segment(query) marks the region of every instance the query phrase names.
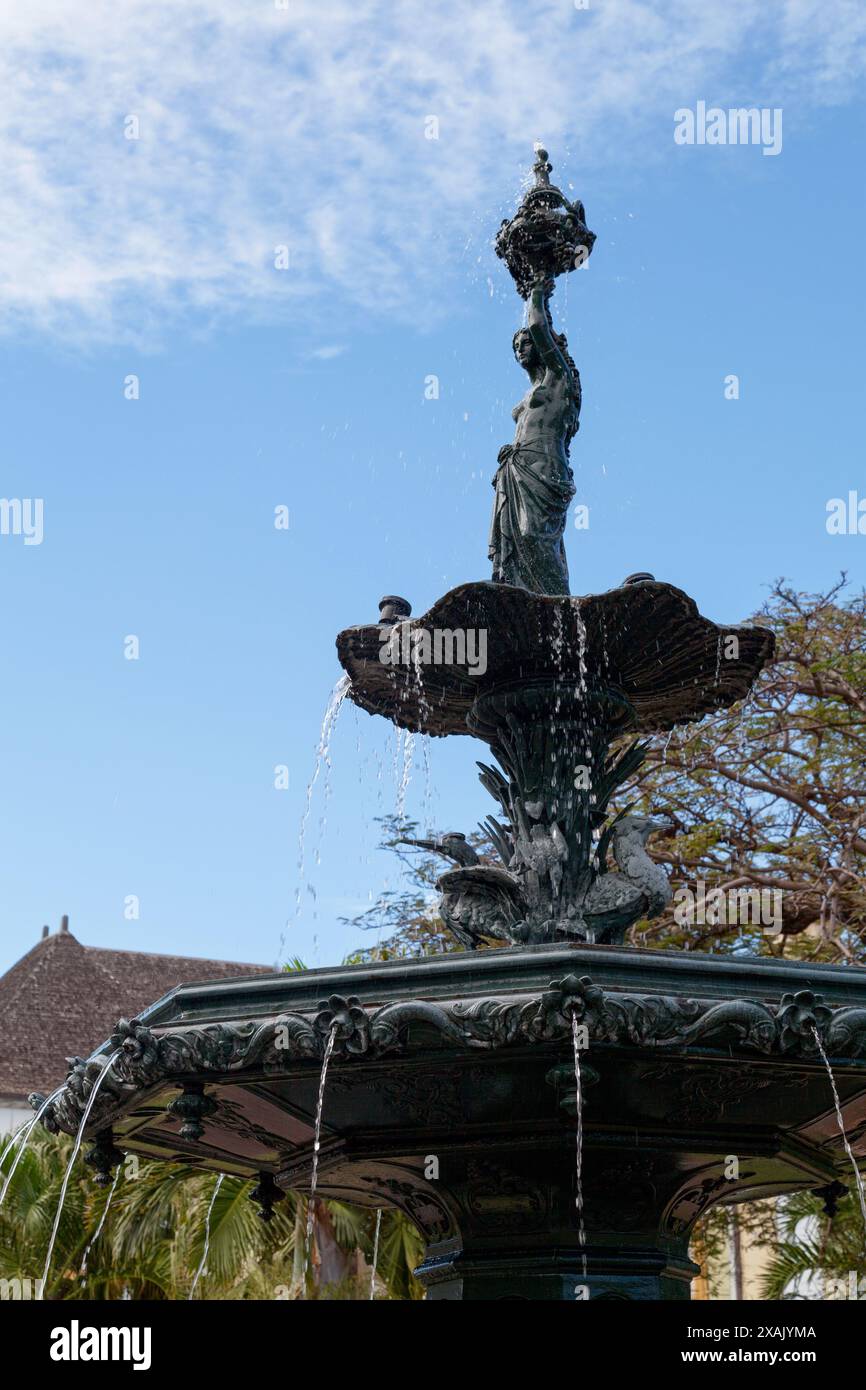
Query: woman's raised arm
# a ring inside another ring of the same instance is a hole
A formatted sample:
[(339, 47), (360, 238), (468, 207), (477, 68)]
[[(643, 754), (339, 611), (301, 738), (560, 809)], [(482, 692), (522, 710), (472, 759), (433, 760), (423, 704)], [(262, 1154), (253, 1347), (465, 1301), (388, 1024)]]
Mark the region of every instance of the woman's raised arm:
[(547, 305), (547, 300), (552, 289), (552, 283), (540, 278), (533, 286), (530, 293), (527, 320), (527, 325), (535, 347), (546, 367), (558, 376), (568, 375), (568, 366), (553, 336)]

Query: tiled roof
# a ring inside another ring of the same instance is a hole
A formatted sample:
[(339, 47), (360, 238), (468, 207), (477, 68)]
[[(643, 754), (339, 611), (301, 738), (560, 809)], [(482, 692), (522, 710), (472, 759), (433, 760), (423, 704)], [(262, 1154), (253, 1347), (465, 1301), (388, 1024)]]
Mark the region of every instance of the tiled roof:
[(0, 1101), (21, 1099), (34, 1090), (48, 1093), (61, 1083), (66, 1073), (66, 1056), (87, 1056), (109, 1036), (120, 1016), (130, 1018), (179, 984), (270, 973), (268, 966), (85, 947), (66, 929), (44, 938), (0, 979)]

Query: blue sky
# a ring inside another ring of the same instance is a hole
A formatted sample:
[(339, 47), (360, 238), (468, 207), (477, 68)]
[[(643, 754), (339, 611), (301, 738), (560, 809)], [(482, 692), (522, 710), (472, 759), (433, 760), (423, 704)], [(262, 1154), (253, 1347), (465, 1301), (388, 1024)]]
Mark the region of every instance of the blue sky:
[[(392, 729), (345, 704), (334, 732), (327, 808), (324, 770), (314, 788), (301, 875), (297, 842), (324, 709), (339, 672), (333, 642), (341, 627), (375, 618), (382, 593), (404, 593), (419, 614), (452, 584), (488, 576), (486, 541), (495, 461), (524, 385), (509, 348), (522, 308), (490, 241), (517, 201), (538, 139), (548, 145), (560, 185), (581, 197), (598, 240), (589, 267), (558, 288), (553, 308), (581, 371), (585, 405), (571, 460), (591, 527), (567, 534), (573, 593), (606, 589), (639, 568), (684, 587), (719, 622), (746, 618), (779, 574), (805, 589), (829, 585), (843, 567), (862, 584), (866, 537), (827, 535), (826, 501), (866, 487), (862, 437), (862, 85), (866, 23), (853, 3), (647, 3), (441, 4), (173, 3), (63, 5), (37, 1), (0, 19), (0, 138), (6, 175), (0, 201), (0, 496), (44, 499), (43, 543), (0, 535), (6, 661), (0, 695), (5, 743), (0, 801), (0, 970), (13, 963), (63, 911), (86, 944), (268, 962), (296, 953), (313, 965), (338, 962), (360, 937), (337, 924), (393, 882), (394, 867), (377, 849), (375, 817), (396, 809), (400, 768)], [(464, 739), (418, 746), (405, 809), (426, 825), (469, 830), (489, 808), (474, 775), (480, 746)], [(674, 111), (698, 103), (782, 109), (783, 149), (675, 145)], [(274, 507), (289, 507), (290, 530), (274, 530)], [(289, 790), (274, 789), (275, 765), (289, 765)], [(725, 400), (724, 378), (739, 375), (740, 399)], [(140, 659), (123, 659), (128, 634), (140, 638)], [(273, 268), (275, 246), (289, 246), (289, 269)], [(439, 400), (423, 398), (428, 375), (440, 378)], [(139, 920), (123, 917), (128, 895), (140, 898)], [(123, 396), (128, 375), (139, 376), (139, 400)], [(125, 139), (128, 116), (138, 116), (139, 139)]]

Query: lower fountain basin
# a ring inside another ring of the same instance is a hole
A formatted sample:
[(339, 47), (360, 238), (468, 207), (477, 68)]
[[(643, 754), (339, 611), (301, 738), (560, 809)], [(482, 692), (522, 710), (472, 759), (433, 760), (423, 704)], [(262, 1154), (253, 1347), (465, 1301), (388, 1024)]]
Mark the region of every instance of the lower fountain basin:
[[(851, 1182), (827, 1075), (811, 1030), (816, 1026), (835, 1072), (845, 1122), (856, 1156), (866, 1159), (866, 976), (851, 969), (568, 944), (483, 951), (181, 987), (128, 1024), (87, 1063), (74, 1067), (68, 1091), (48, 1108), (43, 1123), (72, 1133), (108, 1056), (120, 1049), (98, 1093), (87, 1129), (93, 1166), (111, 1164), (114, 1149), (251, 1177), (264, 1174), (282, 1188), (310, 1189), (317, 1091), (325, 1044), (335, 1032), (324, 1102), (317, 1192), (364, 1206), (399, 1206), (424, 1233), (429, 1246), (419, 1273), (434, 1298), (686, 1298), (694, 1268), (688, 1257), (688, 1234), (697, 1215), (716, 1203)], [(586, 1031), (583, 1181), (585, 1248), (579, 1242), (575, 1182), (575, 1098), (568, 1085), (573, 1016)]]

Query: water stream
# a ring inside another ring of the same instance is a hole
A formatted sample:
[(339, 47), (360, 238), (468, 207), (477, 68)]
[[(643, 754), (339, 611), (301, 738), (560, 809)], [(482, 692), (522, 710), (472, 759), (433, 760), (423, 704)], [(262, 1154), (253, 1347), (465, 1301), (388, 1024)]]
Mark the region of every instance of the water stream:
[(315, 1199), (317, 1183), (322, 1116), (327, 1072), (336, 1037), (336, 1028), (332, 1027), (328, 1037), (323, 1058), (319, 1084), (316, 1112), (310, 1193), (307, 1212), (306, 1239), (306, 1268), (309, 1272), (312, 1250), (312, 1240), (315, 1211)]
[(405, 799), (411, 777), (414, 755), (415, 735), (412, 731), (404, 730), (402, 773), (397, 794), (396, 815), (401, 822), (405, 816)]
[(668, 733), (668, 734), (663, 746), (661, 762), (662, 767), (666, 766), (668, 751), (669, 747), (674, 731), (674, 726), (672, 726)]
[(584, 1221), (584, 1208), (582, 1183), (583, 1139), (582, 1092), (578, 1023), (576, 1014), (572, 1013), (571, 1019), (576, 1091), (576, 1186), (575, 1201), (578, 1229), (578, 1238), (581, 1250), (582, 1278), (585, 1286), (587, 1277), (586, 1235)]
[(102, 1084), (120, 1053), (118, 1048), (108, 1060), (94, 1083), (87, 1101), (75, 1139), (72, 1152), (64, 1175), (39, 1289), (38, 1299), (43, 1301), (48, 1278), (49, 1271), (69, 1182), (73, 1167), (82, 1143), (83, 1135), (93, 1106)]
[(430, 748), (431, 742), (429, 734), (422, 734), (420, 738), (424, 779), (424, 790), (422, 802), (422, 825), (427, 828), (433, 824), (433, 791), (431, 775)]
[(37, 1124), (51, 1102), (59, 1096), (65, 1087), (65, 1083), (47, 1097), (33, 1117), (22, 1125), (15, 1133), (7, 1144), (0, 1159), (0, 1166), (19, 1139), (21, 1140), (20, 1146), (6, 1178), (0, 1191), (0, 1206), (1, 1206), (18, 1165), (28, 1145)]
[(34, 1122), (33, 1116), (30, 1116), (12, 1133), (8, 1141), (0, 1154), (0, 1171), (8, 1154), (17, 1143), (20, 1137), (30, 1130)]
[(395, 724), (394, 727), (394, 739), (391, 762), (392, 766), (392, 777), (395, 788), (399, 783), (399, 770), (402, 759), (402, 745), (404, 732), (400, 726)]
[(375, 1282), (378, 1259), (382, 1212), (381, 1207), (377, 1211), (371, 1272), (369, 1300), (373, 1302), (375, 1294)]
[(427, 740), (421, 731), (429, 713), (429, 703), (425, 692), (423, 669), (418, 646), (413, 646), (411, 654), (411, 679), (405, 683), (400, 697), (405, 705), (413, 694), (417, 703), (418, 729), (406, 729), (402, 731), (402, 746), (399, 731), (395, 759), (395, 777), (402, 747), (402, 765), (397, 791), (396, 816), (401, 822), (405, 817), (405, 801), (413, 770), (416, 738), (421, 735), (426, 787), (425, 792), (425, 808), (429, 801), (429, 784), (430, 776)]
[(103, 1230), (106, 1218), (114, 1196), (123, 1165), (118, 1164), (115, 1173), (114, 1178), (107, 1196), (96, 1230), (86, 1246), (79, 1272), (81, 1286), (85, 1285), (89, 1257), (91, 1249), (98, 1240)]
[[(305, 864), (305, 845), (307, 828), (312, 806), (313, 792), (324, 764), (326, 768), (326, 783), (330, 778), (330, 746), (338, 717), (350, 687), (349, 677), (344, 675), (335, 685), (329, 697), (321, 727), (314, 770), (306, 789), (305, 804), (299, 832), (298, 849), (298, 882), (296, 890), (296, 917), (300, 914), (302, 887)], [(326, 807), (320, 825), (320, 840), (324, 829)], [(281, 942), (281, 955), (284, 942), (284, 938)]]
[(200, 1278), (205, 1271), (210, 1246), (211, 1234), (211, 1219), (216, 1200), (226, 1174), (221, 1173), (218, 1177), (211, 1197), (206, 1216), (204, 1245), (201, 1260), (195, 1274), (187, 1301), (192, 1301)]
[(864, 1234), (866, 1234), (866, 1194), (862, 1177), (855, 1157), (852, 1150), (845, 1130), (839, 1097), (833, 1072), (817, 1029), (813, 1025), (812, 1032), (827, 1072), (832, 1092), (838, 1125), (846, 1152), (855, 1176), (857, 1193), (864, 1227)]
[(321, 801), (321, 810), (318, 822), (318, 832), (313, 856), (316, 867), (320, 867), (322, 849), (327, 823), (328, 809), (330, 800), (333, 768), (330, 753), (330, 738), (338, 715), (335, 714), (329, 735), (328, 745), (322, 755), (325, 769)]

